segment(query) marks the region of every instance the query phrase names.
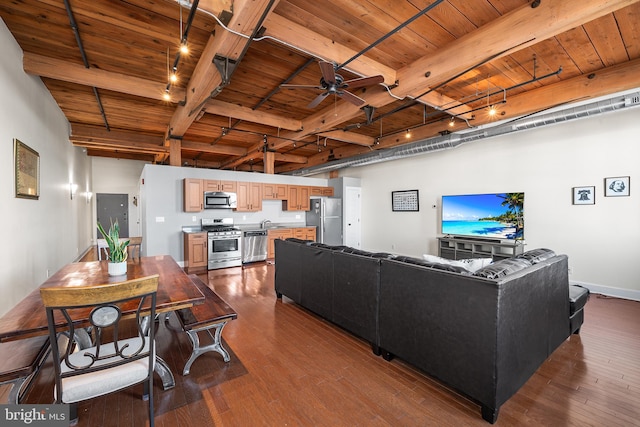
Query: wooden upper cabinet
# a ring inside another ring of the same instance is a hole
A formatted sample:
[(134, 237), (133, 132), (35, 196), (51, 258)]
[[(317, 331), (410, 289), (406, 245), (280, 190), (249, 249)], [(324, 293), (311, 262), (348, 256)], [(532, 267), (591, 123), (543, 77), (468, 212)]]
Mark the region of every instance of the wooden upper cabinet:
[(264, 200), (283, 200), (287, 199), (287, 184), (263, 183), (262, 196)]
[(288, 195), (287, 200), (283, 200), (283, 210), (290, 211), (306, 211), (310, 209), (310, 201), (311, 187), (307, 186), (293, 185), (288, 185)]
[(334, 196), (334, 188), (332, 187), (328, 187), (314, 186), (312, 187), (311, 188), (311, 196), (326, 196), (330, 197)]
[(198, 212), (202, 211), (203, 207), (203, 180), (199, 179), (194, 179), (186, 178), (183, 180), (184, 202), (184, 212)]
[(262, 211), (262, 188), (263, 184), (258, 182), (237, 182), (237, 206), (236, 211)]
[(237, 181), (211, 180), (204, 180), (204, 191), (223, 192), (228, 192), (237, 193)]

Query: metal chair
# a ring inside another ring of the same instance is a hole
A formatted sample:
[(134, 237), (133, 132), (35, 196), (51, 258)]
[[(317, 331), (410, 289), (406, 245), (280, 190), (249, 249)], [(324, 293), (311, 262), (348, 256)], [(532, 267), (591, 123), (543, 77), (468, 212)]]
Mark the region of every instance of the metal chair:
[[(149, 319), (154, 319), (158, 279), (157, 275), (121, 282), (95, 286), (59, 287), (41, 288), (40, 292), (46, 311), (55, 372), (55, 403), (70, 404), (70, 416), (73, 426), (77, 421), (77, 403), (86, 400), (124, 389), (143, 382), (145, 387), (143, 399), (149, 401), (149, 411), (150, 427), (154, 426), (153, 405), (153, 378), (155, 353), (154, 328)], [(77, 332), (88, 326), (92, 329), (93, 340), (91, 348), (76, 342)], [(81, 310), (89, 311), (89, 325), (73, 323), (72, 316)], [(124, 338), (126, 328), (122, 323), (132, 318), (136, 321), (133, 336)], [(73, 338), (60, 345), (56, 335), (60, 333)]]

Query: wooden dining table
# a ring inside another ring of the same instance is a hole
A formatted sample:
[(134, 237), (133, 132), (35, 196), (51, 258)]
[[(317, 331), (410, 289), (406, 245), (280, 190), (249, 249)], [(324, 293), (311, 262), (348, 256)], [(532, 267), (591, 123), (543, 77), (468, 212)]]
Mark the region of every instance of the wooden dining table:
[[(156, 302), (156, 312), (159, 314), (193, 306), (204, 302), (205, 297), (171, 256), (160, 255), (130, 259), (127, 263), (127, 274), (119, 276), (108, 276), (108, 261), (79, 262), (71, 263), (64, 266), (0, 318), (0, 343), (29, 337), (48, 334), (48, 326), (45, 307), (40, 296), (40, 287), (67, 287), (96, 285), (121, 282), (157, 274), (159, 275)], [(175, 384), (173, 375), (164, 361), (159, 356), (156, 365), (156, 372), (162, 377), (164, 389), (170, 388)], [(88, 324), (89, 310), (73, 310), (72, 319), (75, 324), (81, 327)]]

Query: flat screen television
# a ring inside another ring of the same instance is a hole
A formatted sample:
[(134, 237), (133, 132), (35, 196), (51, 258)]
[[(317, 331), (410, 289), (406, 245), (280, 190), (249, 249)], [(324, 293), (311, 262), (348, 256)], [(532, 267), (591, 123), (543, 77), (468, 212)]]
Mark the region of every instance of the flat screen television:
[(505, 240), (516, 240), (524, 238), (524, 193), (501, 193), (458, 195), (442, 195), (442, 224), (441, 231), (446, 235)]

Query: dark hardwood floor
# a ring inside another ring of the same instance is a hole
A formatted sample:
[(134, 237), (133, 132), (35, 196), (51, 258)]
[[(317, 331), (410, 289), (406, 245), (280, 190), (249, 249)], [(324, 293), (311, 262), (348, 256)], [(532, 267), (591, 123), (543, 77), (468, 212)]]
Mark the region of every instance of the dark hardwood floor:
[[(218, 353), (203, 354), (192, 366), (190, 376), (181, 376), (182, 369), (190, 353), (187, 335), (161, 326), (157, 335), (158, 351), (175, 373), (177, 387), (163, 392), (158, 376), (155, 382), (156, 426), (192, 426), (488, 426), (481, 418), (478, 405), (444, 386), (398, 359), (388, 362), (373, 354), (369, 345), (285, 299), (277, 300), (273, 291), (274, 265), (259, 263), (245, 268), (215, 270), (200, 276), (238, 312), (238, 318), (227, 325), (223, 334), (225, 346), (231, 355), (231, 361), (225, 364)], [(586, 306), (585, 322), (579, 335), (573, 335), (543, 364), (529, 381), (502, 407), (496, 425), (565, 426), (640, 426), (640, 302), (593, 295)], [(141, 387), (81, 404), (79, 426), (140, 426), (148, 424), (145, 403), (140, 399)], [(52, 399), (52, 367), (48, 361), (26, 398), (26, 403), (49, 403)]]

